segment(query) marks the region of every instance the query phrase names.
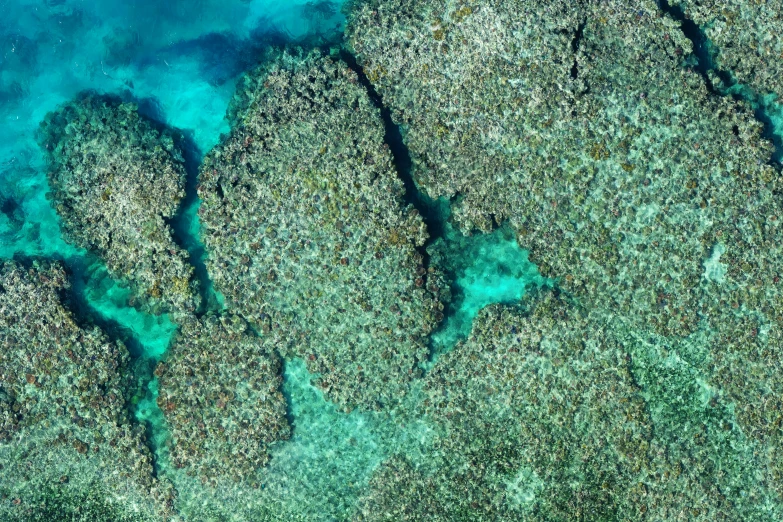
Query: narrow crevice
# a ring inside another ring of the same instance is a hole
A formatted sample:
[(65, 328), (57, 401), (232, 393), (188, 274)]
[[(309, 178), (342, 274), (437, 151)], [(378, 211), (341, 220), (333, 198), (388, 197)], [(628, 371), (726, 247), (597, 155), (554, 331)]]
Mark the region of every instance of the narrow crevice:
[(139, 114), (162, 135), (169, 135), (174, 138), (176, 151), (173, 155), (175, 159), (181, 161), (186, 172), (185, 185), (185, 196), (181, 201), (176, 214), (170, 218), (164, 218), (164, 222), (169, 226), (174, 243), (188, 253), (188, 261), (193, 267), (201, 298), (201, 307), (196, 312), (199, 316), (216, 304), (212, 292), (212, 285), (205, 264), (205, 249), (198, 237), (194, 237), (191, 228), (191, 221), (196, 219), (195, 209), (198, 204), (197, 186), (199, 169), (202, 159), (202, 155), (195, 142), (192, 131), (185, 131), (173, 127), (168, 124), (162, 107), (155, 98), (139, 98), (127, 91), (117, 95), (103, 95), (106, 99), (132, 103), (136, 105)]
[[(133, 335), (131, 330), (115, 320), (104, 317), (88, 302), (87, 289), (90, 279), (90, 267), (99, 261), (89, 253), (86, 257), (71, 257), (67, 258), (57, 255), (44, 258), (15, 255), (13, 260), (26, 268), (32, 268), (35, 262), (58, 262), (64, 267), (70, 286), (60, 292), (60, 299), (63, 307), (70, 311), (76, 324), (83, 329), (99, 328), (111, 342), (120, 342), (127, 348), (131, 360), (128, 365), (117, 370), (126, 377), (128, 386), (124, 390), (125, 409), (130, 423), (137, 423), (133, 401), (133, 397), (143, 395), (153, 377), (149, 359), (144, 358), (144, 345)], [(147, 446), (153, 458), (153, 479), (158, 477), (157, 456), (152, 427), (145, 421), (147, 429), (143, 443)]]
[[(340, 57), (357, 75), (360, 83), (366, 90), (373, 104), (379, 109), (385, 130), (384, 142), (389, 146), (397, 173), (405, 188), (404, 202), (417, 210), (425, 224), (429, 237), (422, 246), (416, 249), (422, 257), (423, 268), (428, 269), (432, 263), (429, 247), (446, 235), (451, 205), (460, 195), (456, 194), (449, 200), (434, 200), (418, 188), (413, 175), (413, 163), (409, 150), (405, 144), (401, 128), (393, 121), (390, 109), (384, 105), (381, 97), (369, 80), (354, 56), (345, 50), (340, 50)], [(432, 336), (446, 325), (446, 318), (444, 317), (429, 336), (429, 353), (426, 361), (422, 361), (421, 369), (425, 372), (431, 364), (436, 350)], [(452, 288), (456, 281), (454, 274), (443, 273)], [(429, 286), (425, 274), (424, 287)], [(449, 303), (443, 303), (447, 306), (444, 312), (449, 310)], [(438, 266), (438, 270), (444, 270), (444, 266)]]
[(571, 43), (571, 47), (574, 58), (573, 64), (570, 72), (572, 79), (577, 80), (579, 75), (578, 66), (578, 58), (577, 56), (580, 44), (583, 37), (586, 22), (581, 22), (577, 28), (577, 30), (574, 35)]
[(291, 363), (293, 359), (284, 359), (278, 352), (277, 356), (280, 357), (281, 363), (281, 369), (280, 373), (281, 379), (278, 390), (283, 396), (285, 400), (285, 417), (291, 431), (291, 438), (294, 437), (296, 430), (296, 416), (293, 411), (293, 406), (294, 400), (286, 385), (290, 379), (290, 374), (288, 371), (288, 367)]
[[(526, 263), (526, 259), (519, 258), (521, 248), (514, 237), (513, 242), (519, 252), (510, 250), (508, 244), (513, 235), (506, 226), (498, 224), (493, 215), (493, 231), (466, 237), (449, 223), (451, 206), (459, 202), (460, 195), (456, 194), (449, 200), (443, 199), (433, 200), (417, 187), (413, 174), (413, 162), (404, 141), (404, 130), (393, 122), (389, 108), (385, 107), (380, 96), (371, 84), (353, 55), (343, 50), (340, 57), (358, 75), (359, 81), (366, 89), (371, 100), (380, 111), (385, 128), (385, 142), (390, 147), (397, 172), (406, 189), (405, 202), (418, 210), (423, 219), (429, 234), (429, 240), (419, 249), (424, 259), (425, 267), (436, 266), (450, 286), (451, 299), (445, 303), (444, 318), (429, 336), (429, 352), (427, 360), (421, 362), (420, 369), (426, 374), (434, 365), (438, 357), (452, 348), (454, 343), (467, 337), (470, 331), (464, 331), (465, 321), (470, 321), (469, 328), (478, 311), (474, 306), (482, 307), (494, 303), (517, 303), (512, 294), (523, 293), (545, 283), (538, 282), (532, 273), (515, 273), (511, 267), (518, 269)], [(468, 302), (470, 288), (461, 286), (460, 274), (478, 267), (482, 262), (494, 266), (498, 273), (488, 275), (480, 270), (474, 275), (479, 284), (486, 284), (477, 300)], [(580, 24), (573, 45), (578, 46), (583, 34), (584, 24)], [(495, 300), (474, 304), (485, 298), (487, 291), (495, 291)], [(499, 257), (482, 258), (486, 248), (499, 248), (491, 255)], [(509, 279), (518, 279), (519, 285), (515, 290)], [(493, 280), (493, 276), (501, 280)]]
[(659, 0), (659, 8), (673, 19), (679, 22), (684, 36), (690, 40), (693, 46), (693, 58), (697, 61), (692, 64), (695, 70), (702, 76), (709, 91), (714, 94), (725, 95), (725, 93), (719, 92), (713, 83), (710, 72), (716, 74), (721, 81), (726, 82), (727, 75), (716, 68), (709, 51), (709, 42), (705, 35), (697, 24), (686, 17), (682, 8), (678, 5), (671, 5), (668, 0)]
[(780, 163), (783, 158), (783, 138), (775, 133), (775, 125), (769, 113), (770, 109), (769, 105), (762, 95), (746, 86), (739, 83), (730, 71), (721, 70), (714, 61), (711, 52), (712, 44), (700, 27), (692, 20), (687, 17), (681, 7), (671, 5), (668, 0), (658, 0), (660, 10), (680, 23), (684, 35), (692, 42), (694, 63), (687, 63), (702, 76), (709, 91), (713, 94), (720, 96), (730, 96), (735, 100), (749, 103), (754, 111), (754, 117), (763, 125), (763, 136), (773, 144), (774, 151), (768, 163), (780, 169)]
[(413, 176), (413, 163), (408, 149), (404, 142), (402, 131), (392, 118), (390, 109), (383, 104), (381, 97), (369, 80), (354, 56), (345, 50), (340, 50), (340, 57), (358, 76), (359, 82), (366, 90), (373, 104), (380, 110), (385, 130), (384, 142), (389, 146), (397, 173), (405, 188), (404, 202), (414, 207), (420, 214), (427, 228), (429, 238), (423, 246), (418, 248), (419, 253), (423, 256), (425, 269), (429, 266), (429, 255), (426, 248), (443, 235), (445, 230), (446, 219), (443, 215), (442, 206), (419, 189)]
[(199, 170), (203, 157), (192, 136), (178, 130), (179, 137), (178, 144), (183, 156), (186, 173), (185, 196), (181, 202), (179, 210), (175, 216), (167, 220), (172, 232), (172, 238), (177, 245), (189, 254), (189, 261), (194, 270), (194, 274), (199, 286), (199, 293), (201, 297), (201, 306), (197, 312), (199, 316), (218, 307), (217, 301), (214, 295), (213, 286), (206, 265), (206, 250), (199, 237), (194, 233), (192, 224), (198, 219), (195, 211), (200, 203), (197, 193)]
[[(128, 380), (128, 386), (125, 390), (126, 409), (130, 423), (141, 422), (136, 418), (134, 398), (143, 397), (153, 377), (153, 368), (150, 360), (144, 357), (144, 347), (140, 341), (133, 336), (130, 330), (115, 320), (104, 318), (89, 303), (86, 296), (89, 279), (88, 268), (91, 262), (87, 259), (78, 259), (69, 261), (67, 266), (71, 287), (64, 295), (63, 303), (73, 313), (77, 323), (83, 326), (93, 325), (99, 327), (104, 334), (113, 342), (120, 341), (128, 350), (131, 360), (127, 366), (119, 371), (127, 372)], [(152, 468), (152, 477), (157, 479), (159, 470), (157, 454), (157, 449), (154, 444), (154, 427), (148, 422), (144, 422), (146, 430), (143, 442), (148, 448), (153, 459)]]

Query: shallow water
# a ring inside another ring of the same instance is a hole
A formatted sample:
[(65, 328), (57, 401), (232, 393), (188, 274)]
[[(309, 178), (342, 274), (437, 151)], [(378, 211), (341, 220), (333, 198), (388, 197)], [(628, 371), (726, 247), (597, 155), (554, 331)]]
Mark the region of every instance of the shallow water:
[[(45, 114), (87, 89), (135, 101), (144, 115), (181, 131), (190, 146), (185, 155), (192, 189), (202, 154), (217, 143), (221, 134), (229, 130), (224, 116), (238, 76), (255, 64), (259, 53), (270, 44), (303, 41), (322, 43), (340, 28), (343, 20), (336, 5), (318, 12), (305, 2), (183, 2), (91, 2), (50, 0), (46, 2), (6, 1), (0, 5), (0, 162), (0, 258), (41, 257), (62, 259), (75, 273), (74, 291), (85, 306), (82, 315), (101, 324), (112, 323), (135, 357), (155, 361), (163, 356), (177, 327), (165, 316), (153, 317), (128, 306), (129, 292), (120, 282), (110, 279), (101, 263), (65, 242), (61, 237), (57, 217), (46, 198), (46, 169), (34, 135)], [(173, 226), (192, 256), (201, 279), (206, 279), (203, 266), (203, 250), (198, 243), (197, 199), (189, 196)], [(153, 383), (138, 405), (138, 418), (159, 422)], [(213, 308), (220, 307), (221, 296), (212, 293), (209, 281), (202, 281)], [(145, 370), (151, 365), (139, 364)]]
[[(152, 373), (156, 363), (164, 358), (178, 327), (166, 315), (152, 316), (130, 306), (130, 292), (123, 282), (110, 277), (101, 261), (63, 240), (57, 216), (47, 198), (46, 166), (36, 140), (36, 129), (46, 113), (88, 89), (136, 102), (144, 115), (181, 132), (188, 175), (188, 192), (179, 213), (171, 222), (178, 243), (189, 251), (205, 301), (203, 311), (225, 309), (224, 299), (212, 286), (204, 261), (209, 254), (199, 240), (198, 199), (194, 190), (201, 159), (230, 129), (225, 114), (239, 77), (259, 61), (265, 49), (280, 44), (327, 47), (339, 43), (344, 21), (339, 2), (244, 0), (208, 0), (160, 2), (87, 2), (72, 0), (0, 1), (0, 180), (0, 259), (61, 259), (72, 273), (71, 305), (81, 321), (95, 323), (129, 347), (136, 386), (129, 394), (129, 405), (137, 421), (146, 425), (158, 476), (171, 475), (180, 491), (179, 505), (184, 521), (195, 504), (212, 505), (218, 520), (229, 520), (234, 506), (252, 501), (243, 498), (244, 490), (227, 487), (218, 494), (204, 493), (169, 466), (167, 425), (156, 402), (159, 382)], [(257, 498), (260, 514), (264, 503), (281, 503), (280, 512), (305, 520), (344, 520), (379, 464), (400, 452), (419, 465), (440, 433), (424, 415), (411, 418), (382, 413), (344, 412), (326, 399), (300, 359), (284, 360), (283, 387), (293, 432), (290, 440), (274, 444)], [(438, 359), (468, 337), (479, 310), (494, 303), (518, 304), (530, 290), (557, 286), (557, 281), (543, 278), (507, 225), (488, 233), (465, 236), (450, 222), (448, 201), (433, 202), (418, 192), (405, 163), (396, 155), (401, 176), (406, 176), (407, 200), (421, 210), (432, 236), (425, 247), (429, 263), (444, 273), (452, 293), (442, 322), (430, 337), (431, 358), (421, 369), (428, 371)], [(783, 112), (773, 96), (763, 97), (734, 84), (723, 93), (750, 101), (766, 128), (766, 134), (778, 147), (773, 161), (782, 159)], [(411, 411), (416, 411), (419, 388), (413, 387)]]

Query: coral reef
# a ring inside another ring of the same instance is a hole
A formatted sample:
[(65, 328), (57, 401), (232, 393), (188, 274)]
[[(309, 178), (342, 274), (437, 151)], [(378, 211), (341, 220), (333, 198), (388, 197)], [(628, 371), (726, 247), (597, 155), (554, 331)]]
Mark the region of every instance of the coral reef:
[(404, 130), (404, 138), (412, 156), (415, 180), (432, 197), (462, 195), (463, 201), (456, 207), (457, 217), (465, 229), (477, 227), (485, 231), (509, 216), (513, 201), (504, 201), (504, 194), (518, 191), (523, 176), (538, 172), (559, 160), (551, 147), (568, 148), (557, 140), (568, 130), (577, 95), (584, 89), (581, 82), (570, 77), (574, 60), (572, 43), (580, 23), (581, 10), (570, 2), (546, 1), (542, 7), (522, 1), (470, 1), (457, 4), (415, 0), (383, 1), (360, 2), (351, 14), (347, 31), (349, 43), (365, 73)]
[[(245, 480), (236, 481), (229, 477), (214, 477), (215, 486), (204, 487), (198, 477), (185, 475), (184, 470), (167, 468), (166, 473), (173, 481), (178, 493), (175, 506), (181, 520), (244, 520), (256, 522), (281, 521), (324, 522), (349, 520), (355, 503), (377, 466), (396, 451), (417, 456), (428, 445), (432, 431), (426, 419), (396, 415), (405, 408), (392, 411), (363, 411), (356, 409), (347, 415), (335, 404), (329, 401), (312, 382), (313, 376), (307, 372), (305, 362), (299, 358), (285, 362), (283, 391), (289, 406), (288, 415), (293, 427), (291, 439), (269, 446), (270, 462)], [(411, 392), (408, 399), (415, 400), (416, 392)], [(420, 379), (414, 384), (418, 388), (424, 381)]]
[[(0, 517), (4, 520), (59, 520), (45, 517), (57, 511), (62, 520), (86, 498), (96, 514), (94, 521), (126, 520), (110, 513), (127, 513), (127, 520), (156, 520), (170, 512), (173, 496), (170, 484), (153, 478), (150, 453), (144, 443), (144, 429), (130, 424), (123, 397), (127, 378), (123, 367), (128, 363), (128, 353), (122, 344), (110, 341), (97, 327), (81, 327), (63, 305), (60, 294), (68, 288), (66, 274), (60, 266), (34, 263), (31, 268), (7, 261), (0, 268), (0, 438), (0, 497)], [(98, 519), (98, 511), (109, 513)]]
[(192, 312), (199, 306), (198, 283), (192, 279), (193, 269), (189, 264), (187, 253), (175, 244), (166, 220), (174, 215), (184, 194), (185, 171), (172, 134), (160, 130), (138, 113), (135, 105), (94, 95), (85, 95), (48, 115), (41, 125), (38, 140), (49, 161), (49, 180), (53, 204), (62, 220), (63, 232), (71, 242), (102, 257), (111, 273), (128, 281), (133, 287), (140, 304), (148, 304), (152, 311)]
[(302, 357), (330, 399), (344, 407), (372, 409), (390, 406), (405, 395), (410, 381), (418, 375), (418, 363), (427, 359), (427, 335), (443, 315), (436, 295), (440, 289), (428, 283), (428, 272), (418, 248), (428, 236), (418, 212), (402, 203), (403, 188), (392, 167), (390, 154), (383, 142), (384, 125), (353, 70), (317, 52), (304, 55), (284, 53), (241, 81), (232, 113), (236, 119), (231, 135), (205, 158), (200, 177), (202, 238), (209, 252), (208, 267), (216, 288), (226, 297), (226, 304), (241, 314), (263, 333), (263, 340), (286, 357)]
[(182, 322), (179, 333), (172, 345), (165, 361), (158, 364), (154, 374), (159, 378), (160, 391), (157, 401), (167, 420), (171, 431), (171, 460), (174, 467), (189, 469), (206, 483), (211, 478), (222, 476), (242, 480), (269, 461), (268, 445), (275, 441), (289, 438), (290, 430), (286, 418), (286, 403), (281, 391), (280, 362), (276, 354), (270, 353), (252, 333), (244, 320), (233, 314), (216, 315), (210, 314), (200, 319), (190, 318)]
[[(406, 137), (420, 184), (433, 195), (459, 195), (455, 218), (465, 230), (490, 228), (493, 221), (508, 220), (545, 277), (560, 277), (562, 289), (596, 306), (617, 311), (662, 334), (686, 335), (694, 331), (700, 318), (720, 313), (727, 303), (745, 303), (751, 293), (755, 310), (771, 316), (778, 291), (757, 292), (755, 282), (772, 280), (777, 242), (768, 240), (778, 232), (776, 192), (780, 181), (768, 162), (772, 146), (760, 137), (762, 128), (742, 104), (709, 93), (700, 75), (680, 64), (692, 48), (674, 20), (661, 14), (653, 2), (642, 2), (631, 11), (621, 2), (585, 3), (569, 10), (554, 1), (524, 17), (517, 14), (533, 10), (512, 2), (433, 8), (425, 1), (363, 3), (353, 15), (348, 35), (362, 65), (401, 123), (409, 128)], [(704, 271), (714, 261), (729, 267), (726, 273)], [(507, 29), (488, 34), (486, 28), (500, 24)], [(541, 40), (560, 47), (540, 49)], [(529, 57), (519, 64), (511, 56)]]
[(609, 317), (580, 312), (547, 292), (525, 310), (495, 304), (481, 311), (470, 338), (442, 357), (427, 378), (424, 410), (443, 430), (431, 453), (419, 464), (397, 455), (380, 467), (359, 504), (354, 519), (364, 521), (389, 520), (679, 520), (774, 520), (781, 515), (780, 506), (773, 508), (766, 487), (770, 484), (755, 471), (766, 457), (732, 425), (730, 405), (674, 354), (658, 359), (647, 343), (628, 335)]
[[(687, 418), (699, 401), (681, 405), (653, 377), (671, 379), (671, 388), (694, 391), (694, 375), (713, 386), (724, 405), (704, 414), (703, 426), (685, 426), (696, 440), (715, 436), (715, 452), (728, 443), (767, 456), (755, 465), (780, 500), (781, 491), (780, 374), (782, 309), (779, 305), (782, 251), (780, 175), (769, 163), (772, 148), (747, 105), (711, 93), (700, 74), (687, 66), (691, 46), (676, 21), (662, 13), (653, 2), (640, 2), (631, 9), (622, 1), (582, 2), (562, 17), (562, 4), (553, 1), (534, 9), (521, 2), (466, 2), (458, 6), (411, 0), (395, 2), (363, 2), (354, 11), (347, 34), (366, 72), (404, 127), (419, 181), (431, 195), (458, 195), (455, 217), (464, 230), (492, 228), (493, 221), (508, 220), (544, 276), (557, 277), (559, 286), (594, 314), (620, 321), (618, 331), (657, 336), (656, 349), (663, 353), (688, 351), (702, 331), (711, 335), (698, 343), (701, 363), (675, 371), (639, 363), (640, 381), (646, 382), (656, 408), (668, 407), (672, 413), (654, 412), (662, 434), (669, 433), (670, 454), (710, 462), (709, 451), (674, 439), (674, 419)], [(705, 496), (717, 501), (731, 492), (734, 503), (751, 494), (727, 485)], [(691, 479), (687, 462), (670, 475)], [(741, 468), (739, 457), (723, 462), (727, 470)], [(488, 31), (502, 22), (504, 31)], [(493, 59), (504, 64), (488, 69)], [(720, 505), (705, 512), (722, 513)]]
[(750, 2), (739, 0), (711, 0), (703, 1), (681, 0), (669, 0), (667, 3), (680, 9), (686, 17), (697, 24), (711, 43), (706, 50), (715, 67), (721, 71), (731, 74), (733, 78), (760, 93), (775, 93), (778, 97), (783, 96), (783, 5), (779, 2)]

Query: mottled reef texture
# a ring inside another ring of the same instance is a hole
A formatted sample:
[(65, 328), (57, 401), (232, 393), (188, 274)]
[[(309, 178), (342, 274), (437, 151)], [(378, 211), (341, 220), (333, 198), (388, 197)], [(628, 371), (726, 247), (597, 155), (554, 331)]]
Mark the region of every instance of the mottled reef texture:
[(174, 466), (196, 474), (206, 483), (210, 478), (227, 477), (242, 480), (269, 461), (267, 447), (271, 442), (288, 438), (291, 432), (286, 419), (286, 403), (281, 391), (281, 364), (277, 355), (268, 351), (240, 317), (232, 314), (225, 314), (185, 319), (165, 361), (159, 364), (154, 374), (159, 377), (160, 389), (158, 404), (166, 417), (171, 433), (171, 461)]
[(14, 521), (88, 520), (80, 516), (88, 512), (95, 522), (156, 520), (170, 509), (172, 498), (170, 486), (153, 478), (150, 453), (144, 443), (144, 429), (130, 424), (123, 397), (126, 380), (123, 370), (129, 359), (123, 344), (110, 341), (97, 327), (80, 327), (61, 302), (60, 293), (69, 287), (66, 276), (60, 265), (38, 265), (30, 269), (7, 261), (0, 268), (0, 452), (0, 519)]
[(62, 220), (63, 234), (75, 245), (95, 253), (104, 260), (111, 274), (131, 283), (140, 302), (152, 311), (190, 312), (197, 308), (200, 300), (187, 253), (174, 243), (167, 219), (174, 215), (184, 194), (185, 172), (182, 158), (171, 134), (161, 130), (138, 113), (135, 105), (90, 95), (67, 104), (46, 116), (39, 133), (39, 142), (48, 159), (49, 179), (53, 204)]
[(320, 375), (318, 382), (330, 399), (343, 407), (372, 409), (390, 406), (405, 394), (410, 380), (418, 375), (418, 363), (427, 357), (427, 335), (443, 315), (418, 248), (428, 236), (418, 212), (403, 203), (403, 186), (392, 166), (390, 153), (383, 141), (384, 129), (380, 116), (353, 70), (318, 53), (303, 55), (285, 53), (243, 79), (232, 110), (236, 120), (230, 136), (206, 157), (200, 176), (202, 238), (209, 252), (208, 266), (216, 288), (225, 295), (227, 304), (248, 319), (262, 335), (263, 342), (286, 357), (304, 357), (309, 370)]
[(760, 94), (776, 93), (778, 97), (783, 96), (783, 3), (773, 0), (746, 1), (742, 0), (669, 0), (669, 4), (681, 8), (685, 16), (696, 23), (712, 44), (707, 50), (718, 69), (730, 73), (739, 82), (747, 85)]
[(482, 310), (470, 338), (442, 357), (427, 379), (423, 411), (444, 429), (427, 460), (416, 465), (400, 455), (392, 458), (378, 469), (353, 518), (358, 521), (432, 521), (701, 520), (705, 521), (776, 520), (780, 512), (763, 506), (770, 498), (768, 477), (756, 473), (765, 458), (731, 421), (731, 413), (719, 392), (705, 385), (698, 374), (680, 359), (671, 345), (653, 350), (648, 342), (622, 335), (623, 328), (606, 317), (585, 314), (546, 292), (525, 310), (497, 305)]
[[(712, 313), (720, 301), (704, 295), (715, 287), (705, 276), (705, 262), (720, 248), (729, 267), (724, 295), (729, 302), (741, 302), (758, 280), (770, 280), (775, 244), (752, 230), (767, 229), (779, 234), (774, 195), (780, 184), (773, 168), (766, 164), (771, 150), (751, 112), (731, 100), (709, 94), (700, 75), (680, 66), (691, 45), (674, 21), (661, 15), (653, 2), (643, 2), (633, 11), (611, 2), (566, 9), (528, 9), (512, 1), (430, 11), (426, 2), (364, 4), (353, 17), (350, 37), (362, 63), (398, 119), (409, 128), (406, 135), (420, 183), (431, 195), (461, 195), (454, 215), (464, 229), (488, 229), (494, 220), (509, 220), (545, 276), (561, 277), (564, 290), (632, 317), (664, 334), (688, 334), (702, 316)], [(773, 298), (758, 306), (772, 313)], [(539, 49), (542, 40), (558, 48)], [(486, 32), (497, 24), (506, 32)]]
[[(751, 110), (740, 102), (711, 93), (701, 75), (686, 66), (691, 47), (678, 22), (663, 14), (654, 2), (588, 1), (581, 3), (497, 1), (439, 3), (422, 0), (370, 1), (357, 3), (348, 27), (349, 41), (365, 71), (401, 125), (413, 159), (415, 177), (430, 195), (457, 196), (454, 217), (464, 230), (489, 230), (495, 222), (508, 221), (545, 276), (559, 278), (559, 287), (602, 321), (610, 320), (627, 353), (638, 355), (639, 384), (646, 378), (648, 408), (661, 427), (657, 433), (674, 435), (674, 413), (661, 413), (664, 406), (683, 418), (694, 404), (681, 404), (677, 395), (668, 395), (658, 379), (674, 387), (711, 389), (718, 400), (693, 434), (694, 444), (714, 436), (717, 449), (729, 439), (747, 437), (738, 444), (761, 454), (756, 471), (779, 502), (783, 481), (783, 437), (780, 431), (783, 352), (781, 290), (783, 237), (780, 174), (769, 162), (772, 150)], [(765, 501), (738, 487), (725, 486), (704, 496), (712, 501), (734, 503), (742, 514), (721, 516), (726, 520), (765, 518), (744, 506)], [(745, 456), (719, 464), (704, 450), (681, 442), (666, 455), (691, 455), (669, 476), (688, 477), (689, 458), (733, 469)], [(586, 388), (607, 389), (609, 376), (595, 372), (585, 383)], [(652, 349), (671, 367), (644, 363)], [(691, 515), (706, 520), (723, 509), (719, 506)], [(576, 412), (565, 417), (570, 422), (579, 420)]]

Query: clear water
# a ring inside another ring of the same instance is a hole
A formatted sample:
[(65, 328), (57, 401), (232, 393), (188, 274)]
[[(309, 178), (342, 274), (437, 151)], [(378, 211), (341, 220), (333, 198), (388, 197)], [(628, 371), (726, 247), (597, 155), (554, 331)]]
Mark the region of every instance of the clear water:
[[(130, 401), (135, 418), (149, 427), (149, 443), (156, 455), (157, 473), (168, 474), (165, 420), (156, 403), (158, 381), (151, 375), (155, 363), (165, 356), (177, 327), (166, 315), (150, 316), (129, 306), (130, 291), (121, 282), (110, 278), (102, 262), (62, 240), (58, 218), (47, 199), (46, 167), (35, 139), (36, 130), (44, 115), (88, 88), (136, 101), (145, 115), (180, 130), (185, 135), (189, 192), (178, 217), (172, 223), (179, 242), (189, 250), (210, 309), (223, 309), (223, 299), (212, 287), (203, 262), (208, 254), (199, 242), (198, 201), (193, 190), (200, 160), (230, 127), (224, 115), (239, 76), (255, 64), (266, 47), (276, 44), (328, 45), (339, 40), (343, 22), (339, 2), (315, 4), (306, 0), (192, 0), (154, 1), (0, 0), (0, 259), (41, 257), (61, 260), (72, 270), (74, 304), (81, 319), (92, 320), (129, 345), (138, 382)], [(425, 418), (403, 419), (388, 415), (340, 411), (314, 386), (302, 360), (285, 360), (283, 392), (288, 400), (292, 439), (275, 445), (258, 502), (286, 498), (289, 516), (312, 520), (342, 520), (378, 465), (394, 453), (401, 452), (414, 460), (424, 453), (436, 434)], [(493, 303), (517, 303), (530, 288), (556, 284), (542, 278), (510, 231), (502, 227), (489, 234), (465, 237), (449, 223), (448, 202), (428, 202), (430, 231), (437, 235), (427, 246), (431, 260), (445, 272), (451, 286), (452, 301), (448, 305), (442, 325), (431, 335), (432, 363), (468, 336), (479, 309)], [(783, 154), (783, 111), (772, 97), (762, 98), (736, 84), (726, 92), (752, 101), (777, 147), (776, 160)], [(212, 503), (226, 520), (233, 504), (220, 502), (250, 502), (228, 488), (211, 497), (183, 488), (180, 494), (184, 514), (191, 503)], [(426, 201), (422, 195), (409, 194), (412, 200)]]
[(528, 252), (519, 246), (512, 231), (506, 227), (502, 227), (489, 234), (477, 234), (466, 237), (449, 222), (445, 222), (442, 236), (437, 239), (429, 249), (437, 263), (447, 274), (451, 284), (452, 297), (444, 321), (431, 337), (433, 365), (440, 355), (451, 350), (458, 341), (466, 339), (470, 333), (473, 320), (482, 308), (493, 303), (513, 304), (519, 302), (525, 294), (526, 288), (551, 286), (555, 283), (542, 278), (535, 265), (528, 260)]
[[(225, 112), (239, 76), (255, 64), (264, 48), (272, 44), (295, 43), (325, 45), (339, 37), (343, 21), (338, 4), (315, 4), (301, 0), (278, 2), (263, 0), (189, 0), (128, 2), (59, 0), (17, 0), (0, 2), (0, 153), (0, 259), (41, 257), (61, 260), (71, 269), (76, 310), (82, 319), (96, 322), (112, 335), (124, 340), (132, 353), (138, 384), (130, 400), (136, 419), (148, 425), (149, 443), (155, 452), (157, 473), (167, 472), (166, 424), (156, 403), (157, 381), (151, 373), (156, 362), (164, 357), (177, 327), (166, 315), (152, 317), (129, 306), (130, 292), (122, 282), (110, 278), (102, 262), (62, 240), (57, 216), (47, 200), (46, 166), (35, 140), (36, 129), (46, 113), (88, 89), (135, 101), (144, 115), (180, 130), (185, 137), (189, 192), (180, 213), (172, 224), (179, 242), (189, 250), (211, 310), (224, 307), (222, 297), (213, 290), (203, 262), (207, 253), (198, 241), (198, 202), (193, 189), (201, 157), (229, 130)], [(377, 465), (398, 450), (412, 455), (426, 444), (432, 429), (423, 421), (400, 421), (379, 415), (338, 411), (313, 385), (302, 361), (290, 360), (285, 363), (284, 388), (294, 429), (291, 440), (274, 447), (264, 495), (280, 494), (309, 500), (302, 512), (310, 519), (329, 519), (344, 514)], [(523, 250), (505, 230), (486, 236), (463, 237), (446, 223), (447, 212), (439, 217), (443, 233), (434, 245), (442, 254), (455, 297), (444, 324), (432, 338), (435, 356), (469, 334), (471, 322), (480, 308), (494, 302), (514, 302), (521, 298), (527, 285), (543, 283)]]

